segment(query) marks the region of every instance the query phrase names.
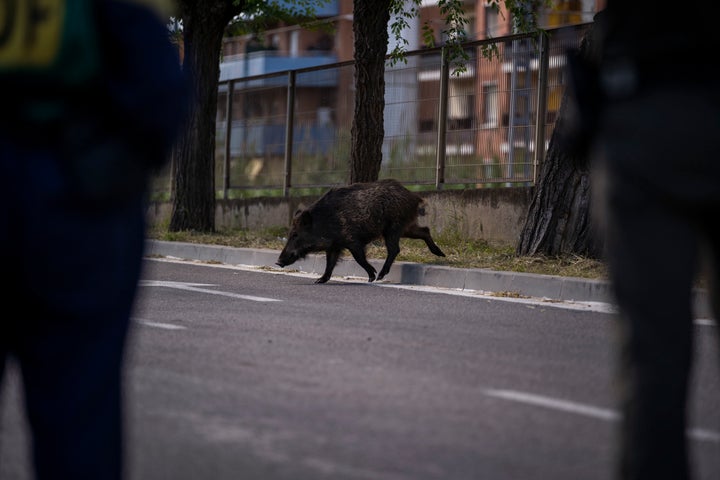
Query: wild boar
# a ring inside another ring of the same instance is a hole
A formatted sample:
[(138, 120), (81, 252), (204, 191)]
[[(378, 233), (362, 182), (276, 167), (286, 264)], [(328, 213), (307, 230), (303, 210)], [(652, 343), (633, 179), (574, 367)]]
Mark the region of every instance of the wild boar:
[(375, 239), (383, 238), (387, 251), (387, 257), (377, 277), (378, 281), (386, 275), (400, 250), (399, 241), (401, 237), (423, 239), (433, 255), (446, 256), (433, 240), (428, 227), (420, 227), (417, 222), (418, 215), (425, 215), (423, 199), (391, 178), (374, 182), (356, 183), (346, 186), (333, 188), (306, 209), (298, 209), (295, 213), (286, 243), (275, 264), (285, 267), (313, 252), (326, 252), (326, 267), (324, 273), (315, 283), (324, 283), (328, 281), (343, 250), (349, 250), (356, 262), (366, 270), (370, 283), (376, 279), (376, 269), (366, 260), (366, 246)]

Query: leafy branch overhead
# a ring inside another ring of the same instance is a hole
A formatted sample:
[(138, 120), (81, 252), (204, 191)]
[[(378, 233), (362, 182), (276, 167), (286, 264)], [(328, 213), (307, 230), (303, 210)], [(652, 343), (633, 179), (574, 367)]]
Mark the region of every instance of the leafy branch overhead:
[[(469, 21), (464, 12), (462, 0), (438, 0), (438, 6), (445, 23), (445, 28), (441, 31), (443, 38), (447, 39), (445, 45), (448, 50), (448, 59), (454, 68), (452, 73), (457, 74), (463, 73), (466, 69), (465, 63), (469, 58), (462, 45), (467, 39), (466, 27)], [(390, 13), (392, 20), (390, 24), (390, 30), (395, 40), (395, 46), (389, 54), (391, 67), (400, 62), (407, 63), (406, 55), (409, 41), (403, 36), (403, 32), (410, 28), (410, 20), (419, 16), (422, 0), (413, 0), (409, 8), (403, 0), (393, 0), (390, 5)], [(422, 26), (422, 39), (425, 46), (430, 47), (435, 47), (435, 30), (428, 20)]]
[(316, 14), (317, 10), (328, 4), (331, 0), (293, 0), (292, 2), (275, 0), (271, 1), (251, 0), (245, 2), (245, 9), (227, 25), (226, 32), (227, 37), (252, 34), (262, 37), (265, 31), (280, 22), (284, 22), (288, 24), (296, 24), (307, 29), (319, 29), (331, 31), (333, 27), (331, 22), (322, 21), (317, 19)]
[[(438, 0), (438, 8), (446, 26), (441, 31), (442, 37), (446, 39), (444, 44), (448, 61), (452, 68), (453, 75), (459, 75), (467, 71), (466, 63), (470, 58), (463, 45), (468, 39), (466, 28), (470, 22), (463, 7), (463, 0)], [(539, 32), (538, 23), (538, 12), (542, 6), (548, 6), (552, 5), (552, 0), (488, 0), (486, 5), (504, 17), (504, 11), (508, 12), (511, 16), (514, 33)], [(413, 0), (409, 7), (404, 0), (393, 0), (390, 5), (391, 20), (390, 29), (396, 44), (389, 55), (389, 64), (393, 66), (400, 62), (407, 63), (406, 55), (409, 42), (403, 34), (410, 26), (410, 21), (420, 15), (421, 0)], [(428, 20), (421, 27), (422, 42), (425, 46), (431, 48), (436, 46), (435, 37), (435, 30)], [(493, 43), (480, 46), (480, 52), (484, 57), (491, 58), (498, 55), (497, 45)]]

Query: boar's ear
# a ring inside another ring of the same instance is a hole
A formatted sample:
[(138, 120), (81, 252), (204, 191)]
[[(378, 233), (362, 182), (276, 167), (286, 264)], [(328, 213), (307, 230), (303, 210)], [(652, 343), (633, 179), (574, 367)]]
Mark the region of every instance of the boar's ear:
[(307, 209), (305, 205), (302, 203), (301, 202), (298, 206), (298, 207), (294, 213), (293, 218), (293, 219), (297, 219), (300, 215), (301, 213)]

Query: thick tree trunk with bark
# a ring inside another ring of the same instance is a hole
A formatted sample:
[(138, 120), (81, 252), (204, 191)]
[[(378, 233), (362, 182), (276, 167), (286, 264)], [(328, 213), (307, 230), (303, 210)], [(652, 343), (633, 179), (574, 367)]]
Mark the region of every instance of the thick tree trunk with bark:
[[(591, 197), (588, 159), (569, 152), (561, 138), (562, 133), (573, 129), (565, 122), (574, 122), (575, 118), (570, 115), (571, 100), (566, 89), (557, 117), (557, 121), (550, 140), (549, 147), (540, 171), (534, 194), (516, 250), (517, 255), (530, 255), (541, 254), (548, 255), (575, 254), (597, 258), (601, 258), (603, 245), (591, 214)], [(580, 45), (580, 54), (585, 56), (596, 53), (591, 50), (592, 29), (588, 29)]]
[(180, 137), (174, 156), (175, 167), (173, 207), (169, 231), (192, 230), (206, 232), (215, 231), (215, 191), (214, 178), (215, 120), (217, 105), (217, 90), (222, 39), (225, 29), (233, 16), (241, 12), (244, 2), (233, 5), (233, 0), (214, 0), (210, 1), (180, 0), (179, 5), (183, 21), (184, 55), (183, 67), (190, 80), (192, 97), (188, 121)]
[[(587, 170), (576, 165), (576, 160), (565, 153), (562, 148), (558, 148), (558, 143), (553, 135), (540, 175), (516, 251), (520, 255), (533, 255), (537, 254), (554, 255), (573, 253), (584, 256), (599, 257), (601, 249), (600, 239), (595, 231), (590, 213), (591, 199), (589, 174)], [(562, 120), (562, 106), (558, 118), (558, 123)]]
[(391, 0), (364, 0), (353, 2), (353, 18), (355, 73), (355, 95), (354, 114), (351, 132), (350, 182), (365, 182), (377, 180), (382, 162), (382, 146), (384, 138), (384, 128), (385, 60), (388, 43), (388, 23), (390, 18), (389, 9)]

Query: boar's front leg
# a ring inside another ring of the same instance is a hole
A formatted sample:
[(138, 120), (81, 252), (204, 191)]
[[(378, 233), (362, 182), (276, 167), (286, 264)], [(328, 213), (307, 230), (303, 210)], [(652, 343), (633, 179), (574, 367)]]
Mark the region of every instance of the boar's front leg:
[(366, 271), (369, 277), (368, 282), (373, 282), (376, 277), (376, 269), (367, 261), (365, 251), (364, 245), (353, 245), (347, 248), (351, 253), (356, 262)]
[(314, 282), (317, 283), (326, 283), (330, 279), (335, 266), (339, 258), (341, 251), (339, 250), (326, 250), (326, 267), (323, 275)]

